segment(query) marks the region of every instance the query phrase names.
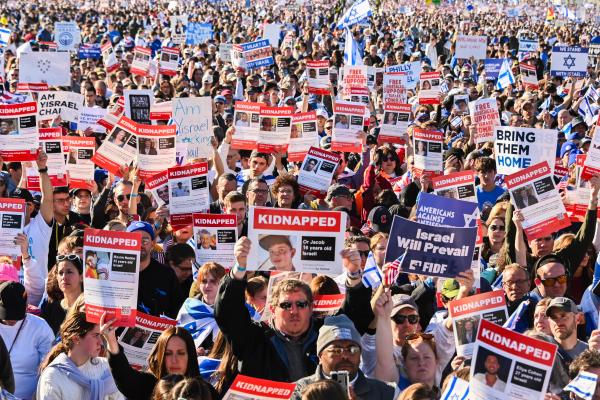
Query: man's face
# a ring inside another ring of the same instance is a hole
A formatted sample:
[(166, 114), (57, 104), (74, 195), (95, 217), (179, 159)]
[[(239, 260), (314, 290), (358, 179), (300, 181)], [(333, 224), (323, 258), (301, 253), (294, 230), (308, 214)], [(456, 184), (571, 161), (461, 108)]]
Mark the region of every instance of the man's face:
[(225, 206), (224, 213), (227, 214), (235, 214), (237, 219), (237, 222), (238, 226), (242, 226), (246, 217), (246, 206), (244, 202), (234, 202), (229, 205), (230, 206)]
[(313, 171), (316, 165), (316, 161), (314, 160), (310, 160), (307, 164), (307, 171)]
[(250, 165), (251, 173), (253, 177), (257, 177), (261, 176), (266, 169), (267, 167), (267, 160), (261, 157), (252, 157), (250, 160)]
[(180, 264), (176, 265), (172, 262), (171, 264), (175, 272), (179, 282), (182, 282), (189, 278), (192, 274), (192, 269), (194, 258), (188, 258), (183, 260)]
[(57, 193), (53, 195), (54, 209), (54, 214), (63, 217), (68, 216), (71, 205), (71, 199), (68, 193)]
[(554, 240), (552, 236), (547, 236), (539, 238), (530, 241), (530, 245), (532, 252), (533, 256), (541, 257), (551, 253), (554, 245)]
[(238, 181), (234, 180), (229, 181), (225, 179), (219, 179), (218, 185), (217, 186), (217, 190), (220, 202), (221, 201), (223, 201), (224, 197), (229, 193), (236, 190), (237, 186), (237, 182)]
[[(545, 264), (537, 270), (538, 278), (542, 281), (552, 278), (565, 277), (565, 268), (563, 264), (556, 262)], [(564, 296), (567, 286), (567, 282), (559, 283), (558, 279), (554, 279), (554, 284), (551, 286), (546, 286), (542, 283), (536, 285), (542, 296), (552, 298)]]
[(492, 374), (493, 375), (497, 374), (500, 365), (496, 356), (490, 355), (488, 355), (485, 360), (484, 366), (488, 374)]
[(163, 201), (168, 204), (169, 202), (169, 197), (168, 186), (164, 185), (166, 186), (159, 187), (157, 190), (158, 197)]
[(121, 212), (127, 214), (129, 205), (129, 200), (128, 196), (130, 196), (131, 192), (131, 187), (128, 185), (117, 185), (114, 195), (114, 201), (118, 208)]
[(344, 207), (348, 209), (348, 210), (352, 210), (353, 200), (354, 199), (350, 196), (344, 195), (341, 195), (337, 196), (333, 196), (331, 199), (331, 206), (332, 208), (339, 207)]
[(276, 270), (288, 271), (293, 270), (293, 259), (296, 250), (292, 248), (285, 243), (277, 243), (269, 247), (269, 255), (271, 263), (275, 266)]
[(477, 172), (477, 176), (478, 176), (483, 187), (484, 186), (489, 187), (495, 185), (495, 181), (496, 171), (491, 170), (493, 171), (479, 171)]
[[(331, 343), (325, 348), (323, 350), (319, 356), (320, 363), (325, 374), (328, 374), (333, 371), (348, 371), (351, 376), (355, 376), (358, 370), (360, 362), (360, 351), (355, 354), (351, 354), (349, 350), (352, 347), (359, 347), (355, 342), (348, 340), (336, 340)], [(338, 354), (341, 349), (343, 351)]]
[(75, 206), (79, 209), (89, 209), (91, 202), (91, 195), (88, 191), (84, 190), (79, 190), (74, 197)]
[(268, 199), (268, 185), (262, 182), (257, 182), (250, 184), (247, 193), (248, 204), (252, 206), (264, 206)]
[(550, 329), (555, 339), (559, 340), (563, 340), (568, 338), (572, 336), (572, 335), (576, 335), (577, 317), (575, 313), (564, 311), (556, 308), (552, 308), (549, 317), (549, 321)]
[(369, 244), (365, 242), (357, 242), (351, 244), (350, 248), (359, 251), (361, 259), (361, 268), (365, 269), (364, 268), (365, 264), (368, 257), (368, 254), (370, 250)]
[[(396, 345), (402, 345), (408, 335), (412, 334), (418, 331), (419, 327), (418, 318), (416, 318), (417, 323), (411, 324), (408, 318), (400, 318), (404, 320), (400, 323), (394, 320), (399, 318), (393, 318), (391, 322), (394, 341)], [(399, 316), (404, 317), (413, 316), (418, 317), (418, 312), (412, 308), (407, 307), (398, 311), (393, 317)]]
[(520, 299), (527, 294), (530, 288), (530, 281), (525, 271), (521, 269), (513, 269), (504, 271), (503, 276), (503, 285), (505, 294), (510, 301), (516, 301)]
[(140, 258), (141, 261), (145, 261), (149, 259), (152, 250), (154, 245), (154, 243), (151, 237), (148, 233), (144, 231), (140, 231), (142, 235)]
[[(281, 293), (273, 312), (274, 318), (274, 324), (276, 328), (285, 334), (294, 337), (304, 334), (309, 329), (312, 312), (312, 305), (308, 302), (306, 294), (300, 289), (286, 293)], [(287, 309), (282, 308), (281, 305), (287, 306), (292, 305)], [(302, 305), (299, 308), (298, 304)]]

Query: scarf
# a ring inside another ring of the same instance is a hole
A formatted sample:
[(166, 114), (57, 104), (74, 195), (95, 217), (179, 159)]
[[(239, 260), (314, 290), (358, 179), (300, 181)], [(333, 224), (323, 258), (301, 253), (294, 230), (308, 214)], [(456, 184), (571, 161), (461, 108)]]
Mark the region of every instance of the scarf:
[(108, 394), (117, 392), (118, 390), (109, 369), (105, 370), (102, 376), (97, 379), (93, 379), (86, 376), (81, 371), (65, 353), (62, 353), (48, 366), (57, 369), (67, 376), (71, 380), (83, 388), (87, 395), (88, 396), (83, 398), (86, 400), (103, 400)]

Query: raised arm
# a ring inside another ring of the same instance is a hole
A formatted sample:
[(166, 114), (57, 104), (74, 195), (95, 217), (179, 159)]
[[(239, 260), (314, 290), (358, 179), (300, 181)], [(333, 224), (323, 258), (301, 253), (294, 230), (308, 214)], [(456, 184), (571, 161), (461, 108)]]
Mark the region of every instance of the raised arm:
[(399, 372), (394, 359), (393, 342), (393, 337), (390, 319), (393, 307), (392, 296), (389, 290), (385, 290), (376, 301), (375, 306), (375, 313), (377, 317), (376, 340), (376, 347), (377, 361), (374, 376), (375, 378), (385, 382), (398, 382), (399, 378)]
[(41, 199), (40, 212), (46, 223), (50, 225), (53, 220), (53, 188), (49, 178), (47, 164), (48, 156), (44, 151), (40, 150), (36, 161), (40, 178), (40, 184), (42, 195)]

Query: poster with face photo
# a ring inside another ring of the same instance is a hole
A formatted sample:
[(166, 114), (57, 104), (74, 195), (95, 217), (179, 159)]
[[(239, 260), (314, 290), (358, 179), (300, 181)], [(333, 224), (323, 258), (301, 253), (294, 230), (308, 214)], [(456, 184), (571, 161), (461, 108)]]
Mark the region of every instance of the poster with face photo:
[(346, 219), (346, 213), (335, 211), (314, 211), (257, 207), (250, 207), (248, 219), (248, 236), (252, 244), (248, 258), (247, 269), (257, 271), (285, 271), (308, 272), (336, 276), (342, 272), (342, 262), (340, 253), (343, 248)]
[(266, 107), (261, 107), (260, 115), (259, 132), (257, 146), (258, 151), (266, 153), (279, 152), (283, 152), (287, 151), (291, 133), (291, 121), (294, 109), (293, 107)]
[(137, 164), (139, 168), (139, 176), (143, 181), (168, 167), (176, 165), (175, 159), (176, 151), (175, 145), (176, 125), (156, 125), (154, 126), (138, 124), (136, 133), (138, 140), (138, 145)]
[(107, 41), (104, 45), (101, 46), (102, 57), (105, 68), (108, 74), (109, 73), (113, 72), (118, 69), (120, 64), (117, 58), (113, 47), (111, 42)]
[(137, 129), (137, 124), (129, 118), (122, 116), (107, 138), (97, 150), (92, 159), (95, 164), (119, 176), (121, 175), (120, 167), (124, 165), (129, 165), (135, 158), (137, 154), (137, 137), (135, 133)]
[(23, 229), (25, 221), (26, 202), (22, 199), (4, 198), (0, 198), (0, 246), (2, 246), (3, 254), (14, 257), (21, 256), (21, 250), (20, 246), (15, 246), (14, 238), (16, 237), (18, 233), (23, 233)]
[(407, 139), (407, 131), (411, 115), (412, 108), (410, 104), (406, 104), (389, 102), (384, 105), (384, 115), (383, 122), (381, 125), (378, 140), (381, 143), (390, 143), (405, 144)]
[(465, 115), (469, 113), (469, 95), (465, 94), (456, 94), (458, 95), (454, 95), (453, 108), (454, 114), (457, 115), (461, 115), (459, 116)]
[(198, 265), (202, 265), (207, 262), (218, 260), (220, 264), (227, 268), (233, 268), (235, 263), (234, 252), (234, 246), (237, 240), (237, 226), (236, 215), (224, 214), (213, 214), (193, 213), (193, 229), (196, 246), (196, 261)]
[(287, 152), (287, 158), (288, 162), (296, 162), (304, 160), (305, 155), (312, 146), (317, 146), (320, 139), (317, 130), (317, 119), (315, 110), (304, 113), (297, 113), (292, 116), (292, 121), (290, 141)]
[(169, 168), (168, 171), (169, 193), (169, 204), (170, 212), (174, 214), (182, 214), (198, 212), (205, 212), (209, 210), (209, 194), (207, 177), (208, 169), (208, 163), (204, 162), (203, 163), (191, 164)]
[(124, 90), (124, 96), (125, 100), (124, 107), (124, 112), (126, 116), (137, 123), (150, 125), (152, 122), (150, 116), (150, 111), (151, 107), (155, 102), (154, 94), (151, 90), (143, 89), (138, 90)]
[(235, 132), (232, 138), (231, 147), (234, 149), (238, 149), (253, 150), (256, 146), (258, 139), (260, 123), (260, 117), (261, 103), (244, 102), (236, 102), (235, 107), (234, 122)]
[(168, 170), (164, 170), (146, 179), (145, 184), (145, 188), (151, 192), (154, 200), (159, 207), (163, 205), (169, 205), (169, 195), (168, 174)]
[(362, 144), (360, 139), (360, 135), (363, 130), (364, 118), (366, 110), (366, 106), (360, 103), (344, 101), (335, 101), (334, 110), (334, 125), (331, 146), (331, 150), (335, 151), (352, 152), (362, 152)]
[(324, 150), (312, 146), (307, 153), (301, 166), (297, 181), (303, 193), (311, 193), (322, 197), (327, 191), (331, 183), (335, 171), (340, 160), (340, 155)]
[(92, 137), (63, 136), (64, 151), (66, 155), (66, 168), (69, 180), (69, 186), (71, 189), (75, 188), (92, 189), (94, 182), (94, 172), (95, 166), (92, 160), (96, 147), (95, 139)]
[[(68, 183), (65, 164), (65, 160), (63, 152), (62, 128), (58, 127), (40, 128), (39, 133), (40, 144), (48, 157), (47, 161), (48, 173), (52, 187), (68, 186)], [(29, 190), (40, 191), (40, 177), (37, 168), (27, 168), (27, 187)]]
[(440, 104), (441, 82), (441, 76), (440, 72), (428, 72), (426, 73), (421, 73), (420, 78), (420, 88), (418, 94), (418, 98), (419, 104)]
[(329, 60), (321, 60), (319, 61), (307, 61), (307, 71), (308, 89), (310, 94), (323, 95), (329, 95), (330, 93)]
[(136, 46), (134, 50), (134, 58), (130, 70), (131, 74), (139, 75), (144, 77), (148, 75), (150, 66), (151, 52), (152, 52), (150, 48)]
[(39, 145), (39, 140), (36, 121), (37, 111), (37, 102), (28, 102), (19, 104), (0, 104), (0, 155), (5, 162), (34, 161), (37, 157), (37, 153)]
[(178, 48), (173, 48), (163, 47), (161, 50), (161, 55), (159, 61), (159, 73), (162, 75), (172, 76), (176, 76), (179, 68), (180, 53)]

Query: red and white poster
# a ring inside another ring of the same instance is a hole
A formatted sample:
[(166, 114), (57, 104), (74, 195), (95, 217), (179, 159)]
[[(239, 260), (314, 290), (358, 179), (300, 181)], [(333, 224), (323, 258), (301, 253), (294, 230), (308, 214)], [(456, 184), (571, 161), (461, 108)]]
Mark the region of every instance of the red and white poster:
[(19, 93), (36, 92), (40, 92), (49, 90), (49, 86), (48, 84), (43, 82), (41, 83), (30, 83), (24, 82), (22, 83), (18, 83), (17, 86), (17, 92)]
[(164, 169), (176, 165), (175, 159), (176, 151), (175, 141), (176, 129), (176, 125), (149, 125), (137, 124), (135, 133), (137, 137), (138, 149), (137, 160), (137, 164), (139, 168), (139, 176), (144, 181)]
[(15, 245), (15, 238), (18, 233), (23, 233), (23, 229), (25, 224), (25, 217), (26, 205), (25, 200), (13, 198), (0, 198), (0, 247), (3, 249), (1, 254), (16, 257), (21, 256), (21, 247)]
[(440, 72), (428, 72), (426, 73), (421, 73), (420, 78), (420, 89), (418, 93), (418, 98), (419, 104), (440, 104), (441, 82), (441, 76)]
[(169, 203), (169, 197), (168, 174), (168, 170), (165, 170), (150, 177), (145, 180), (145, 188), (151, 192), (155, 202), (156, 202), (157, 206), (168, 205)]
[(36, 159), (39, 146), (39, 138), (36, 121), (37, 111), (37, 102), (28, 102), (19, 104), (0, 104), (0, 155), (5, 162), (9, 162), (32, 161)]
[(520, 63), (519, 65), (520, 69), (521, 81), (526, 89), (535, 90), (539, 89), (539, 80), (538, 82), (536, 67), (525, 63)]
[(343, 248), (346, 223), (346, 213), (335, 211), (314, 211), (260, 207), (250, 207), (248, 219), (248, 236), (252, 244), (248, 258), (247, 270), (270, 271), (285, 271), (308, 272), (337, 276), (342, 273), (342, 262), (340, 252)]
[(112, 43), (109, 41), (104, 44), (101, 47), (102, 56), (105, 69), (107, 73), (113, 72), (118, 69), (120, 64), (116, 57)]
[(524, 220), (522, 225), (529, 241), (542, 237), (548, 236), (571, 224), (560, 196), (554, 184), (553, 175), (548, 163), (544, 161), (505, 177), (505, 182), (510, 194), (513, 205), (523, 214)]
[(71, 189), (76, 188), (82, 188), (92, 190), (94, 186), (94, 171), (95, 167), (92, 159), (95, 152), (95, 138), (91, 137), (63, 136), (64, 148), (64, 152), (68, 154), (66, 167), (69, 180), (69, 186)]
[(326, 313), (330, 315), (334, 315), (342, 306), (345, 300), (345, 294), (341, 293), (340, 294), (324, 295), (318, 295), (314, 297), (313, 302), (313, 312), (317, 312)]
[(323, 198), (331, 184), (332, 179), (340, 159), (340, 155), (315, 147), (310, 147), (304, 159), (299, 171), (297, 181), (300, 186), (300, 190), (304, 193), (311, 193)]
[(150, 113), (150, 118), (152, 121), (156, 121), (160, 120), (167, 121), (171, 118), (172, 114), (172, 101), (163, 101), (159, 103), (155, 103), (151, 106)]
[(208, 172), (208, 162), (173, 167), (168, 169), (169, 197), (169, 204), (170, 212), (176, 214), (181, 214), (199, 212), (205, 212), (209, 210), (209, 192), (207, 176)]
[(138, 124), (125, 116), (121, 116), (116, 125), (95, 153), (92, 160), (95, 164), (111, 172), (116, 175), (120, 176), (120, 166), (128, 165), (137, 157), (137, 140), (136, 133)]
[(593, 175), (600, 174), (600, 127), (596, 125), (585, 161), (583, 165), (583, 169), (581, 174), (582, 180), (589, 180)]
[(466, 201), (477, 202), (475, 187), (475, 172), (471, 170), (453, 173), (448, 175), (442, 175), (434, 177), (431, 180), (435, 194), (442, 197), (457, 199)]
[(259, 103), (245, 102), (236, 102), (234, 120), (235, 133), (232, 138), (231, 147), (234, 149), (240, 149), (251, 150), (255, 149), (258, 141), (261, 104)]
[(143, 76), (148, 76), (150, 68), (151, 50), (150, 48), (136, 46), (134, 50), (134, 58), (130, 70), (131, 74)]
[(238, 374), (222, 400), (289, 400), (293, 394), (296, 384), (292, 383), (277, 382), (246, 376)]
[[(48, 157), (47, 162), (48, 174), (53, 187), (67, 186), (68, 184), (63, 148), (62, 139), (62, 127), (54, 127), (50, 128), (39, 128), (39, 138), (41, 147), (46, 153)], [(40, 177), (36, 166), (32, 168), (27, 168), (27, 187), (29, 190), (40, 191)]]
[(363, 130), (364, 118), (366, 106), (359, 103), (343, 101), (336, 101), (334, 107), (334, 123), (331, 147), (331, 151), (352, 152), (360, 153), (362, 150), (362, 144), (359, 136)]
[(326, 95), (330, 94), (329, 64), (329, 60), (321, 60), (317, 61), (306, 61), (308, 88), (309, 94)]
[(443, 133), (439, 131), (427, 130), (419, 128), (415, 128), (413, 132), (413, 143), (414, 153), (413, 157), (415, 170), (415, 176), (418, 178), (425, 174), (432, 176), (439, 175), (443, 172), (443, 143), (444, 137)]
[(161, 54), (159, 62), (159, 73), (163, 75), (172, 76), (176, 76), (178, 72), (179, 67), (179, 63), (180, 53), (178, 48), (163, 47), (161, 50)]
[(235, 214), (215, 214), (193, 213), (193, 230), (196, 243), (196, 261), (200, 265), (210, 261), (219, 260), (219, 263), (226, 268), (233, 268), (235, 261), (233, 249), (237, 240), (237, 223)]
[(383, 143), (387, 142), (388, 143), (405, 144), (407, 139), (407, 131), (409, 124), (412, 108), (410, 104), (406, 104), (393, 102), (388, 102), (384, 104), (384, 116), (383, 121), (380, 127), (380, 132), (378, 138), (378, 142)]
[(341, 70), (343, 75), (342, 80), (342, 88), (341, 92), (343, 97), (347, 97), (350, 93), (350, 88), (355, 87), (363, 88), (367, 88), (368, 84), (367, 72), (368, 68), (367, 66), (354, 66), (344, 65)]
[(120, 232), (87, 228), (84, 232), (84, 277), (86, 318), (89, 322), (98, 323), (103, 313), (107, 312), (107, 320), (116, 318), (115, 326), (135, 326), (136, 321), (140, 252), (142, 236), (140, 232)]
[(494, 98), (486, 98), (484, 99), (478, 99), (469, 103), (469, 108), (472, 122), (476, 127), (475, 142), (476, 144), (487, 142), (494, 141), (495, 135), (495, 126), (501, 126), (497, 104), (497, 100)]
[(264, 153), (283, 152), (287, 151), (291, 133), (291, 121), (294, 109), (293, 107), (271, 107), (263, 106), (260, 111), (260, 125), (257, 146), (257, 150)]
[(105, 128), (109, 133), (117, 123), (119, 119), (124, 113), (124, 99), (125, 98), (121, 97), (116, 104), (108, 107), (105, 116), (98, 120), (97, 124)]
[(585, 161), (587, 157), (586, 154), (578, 154), (576, 158), (575, 168), (576, 176), (575, 190), (565, 190), (566, 198), (565, 207), (572, 221), (579, 222), (583, 222), (587, 211), (591, 194), (591, 187), (590, 183), (582, 178), (582, 170), (584, 167)]
[(292, 121), (290, 141), (287, 152), (287, 158), (288, 162), (296, 162), (304, 160), (304, 158), (310, 147), (319, 145), (319, 138), (317, 130), (317, 119), (315, 110), (310, 112), (293, 114), (292, 117)]

